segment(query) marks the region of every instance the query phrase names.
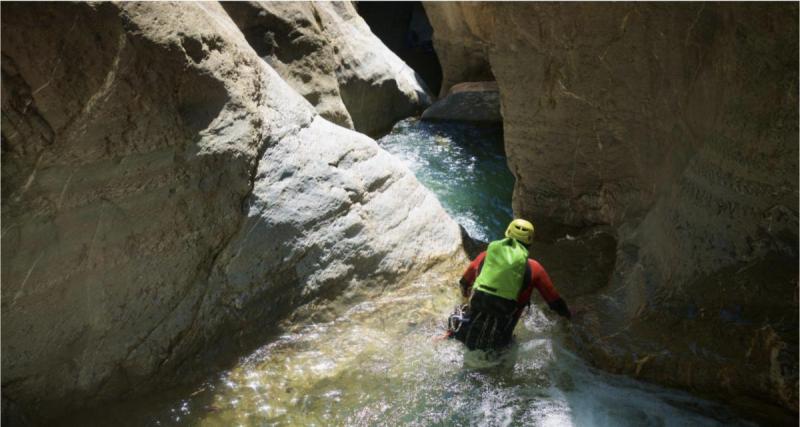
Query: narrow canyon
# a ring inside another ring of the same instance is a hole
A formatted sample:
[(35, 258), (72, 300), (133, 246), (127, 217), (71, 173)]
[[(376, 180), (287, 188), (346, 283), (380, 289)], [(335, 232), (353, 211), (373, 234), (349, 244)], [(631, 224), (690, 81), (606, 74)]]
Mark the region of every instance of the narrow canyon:
[[(108, 425), (117, 415), (133, 425), (150, 424), (165, 412), (174, 424), (400, 425), (797, 425), (798, 400), (798, 4), (792, 3), (277, 2), (2, 2), (2, 423), (9, 425)], [(517, 377), (481, 376), (451, 360), (469, 359), (455, 343), (431, 344), (457, 299), (458, 280), (479, 246), (499, 238), (511, 218), (528, 218), (537, 228), (531, 254), (543, 264), (575, 315), (570, 322), (557, 320), (536, 300), (518, 335)], [(597, 400), (607, 386), (621, 400), (637, 389), (643, 394), (614, 413), (614, 403)], [(489, 398), (516, 395), (512, 409)], [(357, 376), (356, 366), (375, 372), (375, 378)], [(489, 404), (491, 416), (469, 408)], [(459, 394), (470, 386), (485, 394)]]

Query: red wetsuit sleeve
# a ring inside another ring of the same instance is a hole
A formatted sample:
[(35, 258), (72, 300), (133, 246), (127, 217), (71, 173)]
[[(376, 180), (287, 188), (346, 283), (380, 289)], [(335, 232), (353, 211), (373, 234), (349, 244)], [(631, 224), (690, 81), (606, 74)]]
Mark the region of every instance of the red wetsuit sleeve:
[(468, 296), (475, 281), (478, 275), (481, 263), (482, 263), (486, 255), (486, 251), (482, 252), (471, 262), (460, 280), (461, 289), (464, 296)]
[(548, 304), (552, 303), (561, 298), (544, 268), (535, 260), (527, 260), (531, 269), (531, 275), (532, 285), (538, 290), (542, 297)]

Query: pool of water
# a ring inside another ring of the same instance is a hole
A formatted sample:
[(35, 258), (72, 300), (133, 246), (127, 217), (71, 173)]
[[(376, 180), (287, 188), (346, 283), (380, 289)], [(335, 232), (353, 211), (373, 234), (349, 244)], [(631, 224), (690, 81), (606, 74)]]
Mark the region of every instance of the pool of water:
[(500, 238), (513, 214), (511, 204), (514, 178), (507, 166), (503, 145), (502, 127), (498, 125), (478, 125), (456, 122), (426, 122), (411, 118), (398, 122), (389, 134), (378, 140), (379, 145), (391, 153), (409, 167), (423, 184), (437, 195), (445, 210), (468, 231), (471, 237), (484, 241)]
[[(363, 425), (457, 426), (466, 425), (497, 426), (692, 426), (747, 425), (720, 406), (683, 393), (596, 371), (562, 345), (568, 338), (570, 325), (532, 305), (517, 327), (513, 348), (499, 355), (468, 351), (458, 342), (442, 339), (444, 320), (460, 299), (455, 287), (456, 276), (444, 276), (429, 275), (389, 292), (376, 291), (355, 304), (331, 304), (327, 314), (308, 322), (291, 326), (283, 335), (242, 359), (238, 365), (179, 397), (165, 400), (120, 419), (118, 412), (113, 424), (152, 425), (245, 426), (290, 425), (294, 426)], [(444, 207), (476, 237), (488, 240), (501, 233), (511, 215), (510, 202), (513, 179), (505, 166), (498, 129), (457, 124), (434, 124), (405, 120), (378, 142), (409, 166), (440, 199)], [(106, 419), (97, 416), (93, 421), (104, 423)]]

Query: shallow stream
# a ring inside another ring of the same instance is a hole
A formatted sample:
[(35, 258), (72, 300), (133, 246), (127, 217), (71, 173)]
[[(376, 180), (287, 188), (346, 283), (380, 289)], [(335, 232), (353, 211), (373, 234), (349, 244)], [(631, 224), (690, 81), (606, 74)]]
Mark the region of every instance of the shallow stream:
[[(249, 425), (395, 425), (668, 426), (743, 425), (725, 409), (693, 396), (593, 370), (563, 346), (570, 325), (533, 305), (517, 328), (515, 346), (500, 357), (465, 351), (458, 341), (440, 340), (444, 320), (458, 300), (455, 283), (429, 276), (388, 293), (374, 295), (354, 306), (334, 308), (325, 320), (293, 326), (285, 334), (242, 360), (239, 364), (178, 401), (137, 418), (136, 424), (222, 426)], [(436, 193), (445, 207), (475, 237), (485, 240), (497, 237), (511, 216), (510, 201), (513, 178), (505, 166), (500, 129), (459, 124), (429, 124), (410, 119), (401, 122), (378, 143), (406, 163), (426, 186)]]

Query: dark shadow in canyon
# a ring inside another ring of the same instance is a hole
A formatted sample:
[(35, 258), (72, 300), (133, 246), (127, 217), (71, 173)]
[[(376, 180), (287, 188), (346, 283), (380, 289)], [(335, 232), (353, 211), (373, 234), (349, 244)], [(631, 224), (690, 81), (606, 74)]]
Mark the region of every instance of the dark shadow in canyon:
[(374, 34), (392, 51), (420, 75), (433, 94), (439, 94), (442, 81), (442, 71), (437, 54), (434, 49), (432, 39), (433, 31), (421, 2), (360, 2), (356, 4), (358, 12), (367, 23)]

